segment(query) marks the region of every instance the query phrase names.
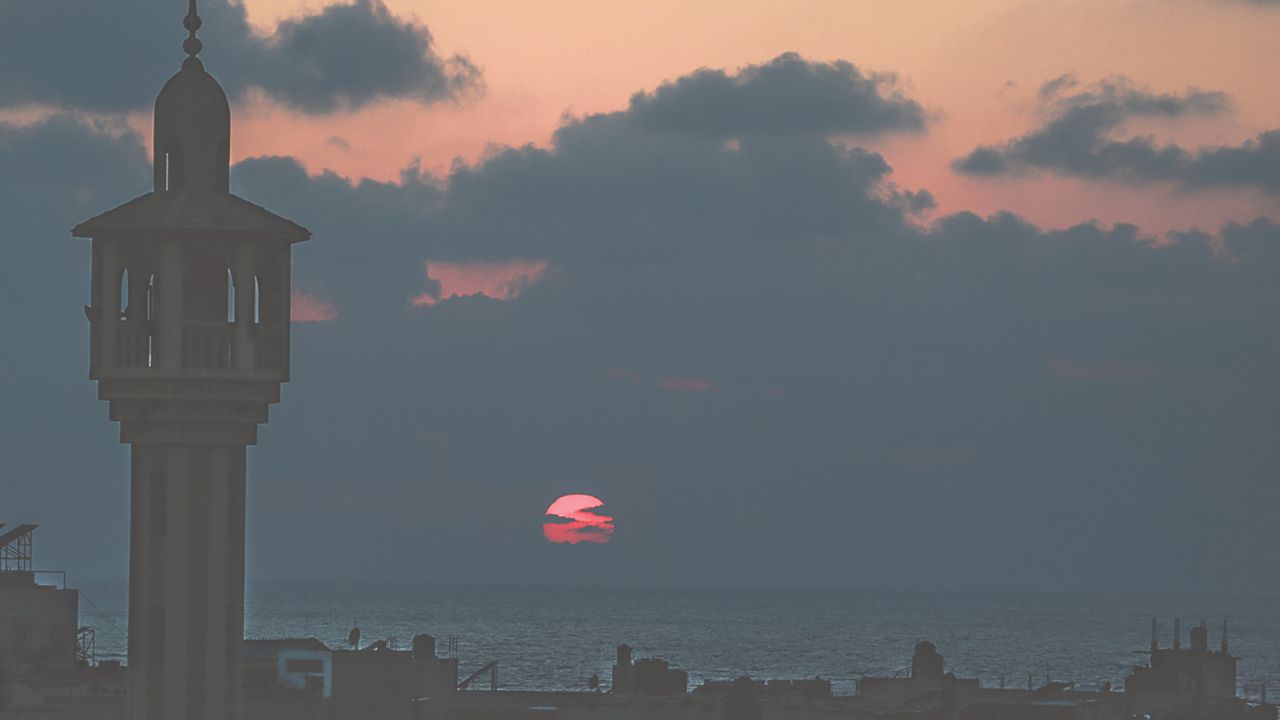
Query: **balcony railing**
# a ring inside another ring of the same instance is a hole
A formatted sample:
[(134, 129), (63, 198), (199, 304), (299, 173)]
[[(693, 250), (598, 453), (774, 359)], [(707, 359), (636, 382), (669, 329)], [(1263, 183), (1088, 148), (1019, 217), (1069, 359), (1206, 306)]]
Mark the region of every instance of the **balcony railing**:
[(262, 371), (282, 372), (288, 370), (289, 356), (288, 329), (270, 329), (259, 326), (255, 331), (254, 337), (255, 353), (255, 370)]
[(115, 366), (126, 368), (143, 368), (150, 367), (152, 361), (153, 339), (151, 323), (132, 321), (126, 321), (118, 323), (115, 341)]
[(168, 327), (156, 321), (121, 321), (110, 324), (92, 322), (90, 330), (91, 371), (94, 377), (120, 372), (132, 377), (153, 372), (164, 374), (185, 371), (198, 371), (200, 377), (228, 377), (227, 373), (260, 379), (284, 380), (289, 368), (289, 327), (254, 325), (247, 327), (221, 322), (185, 322), (175, 329), (180, 333), (179, 356), (171, 361), (163, 348)]
[(222, 370), (236, 368), (236, 329), (234, 325), (223, 323), (187, 323), (183, 325), (182, 348), (182, 368), (187, 369)]

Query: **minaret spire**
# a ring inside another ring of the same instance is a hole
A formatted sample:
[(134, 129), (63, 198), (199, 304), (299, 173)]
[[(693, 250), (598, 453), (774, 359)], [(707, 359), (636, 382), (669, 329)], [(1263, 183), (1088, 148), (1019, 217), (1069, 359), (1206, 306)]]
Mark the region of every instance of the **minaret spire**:
[(184, 27), (188, 30), (189, 35), (183, 44), (183, 48), (189, 57), (184, 63), (184, 68), (189, 63), (200, 67), (202, 64), (196, 56), (200, 53), (203, 47), (202, 41), (197, 38), (197, 31), (201, 28), (203, 23), (197, 12), (197, 0), (189, 0), (189, 11), (183, 22)]

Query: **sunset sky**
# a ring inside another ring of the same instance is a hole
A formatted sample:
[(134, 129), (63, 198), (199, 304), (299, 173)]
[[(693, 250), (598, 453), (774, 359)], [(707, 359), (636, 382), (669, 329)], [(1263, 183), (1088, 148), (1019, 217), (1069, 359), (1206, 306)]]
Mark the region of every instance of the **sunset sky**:
[[(233, 100), (232, 191), (311, 228), (315, 239), (294, 249), (294, 376), (251, 458), (251, 577), (323, 577), (332, 558), (373, 557), (358, 570), (376, 578), (410, 572), (438, 578), (543, 580), (576, 573), (583, 553), (610, 560), (600, 579), (612, 582), (1058, 588), (1250, 586), (1239, 568), (1274, 563), (1280, 426), (1280, 62), (1280, 2), (1269, 0), (678, 1), (201, 0), (203, 61)], [(4, 219), (0, 414), (0, 522), (40, 521), (47, 562), (82, 573), (123, 574), (127, 534), (127, 456), (85, 376), (87, 246), (66, 236), (71, 225), (149, 191), (152, 100), (182, 61), (182, 0), (0, 1), (0, 216)], [(547, 501), (568, 492), (600, 496), (625, 530), (609, 542), (553, 546), (539, 539)], [(466, 545), (482, 562), (427, 552), (397, 550)], [(355, 518), (364, 531), (350, 544), (331, 532)]]
[[(1126, 131), (1188, 146), (1235, 145), (1274, 127), (1280, 112), (1280, 70), (1271, 45), (1280, 29), (1277, 13), (1258, 3), (1204, 0), (1029, 2), (1014, 0), (888, 2), (808, 1), (795, 3), (705, 2), (600, 3), (424, 2), (420, 0), (387, 0), (390, 11), (427, 23), (441, 55), (463, 54), (483, 70), (484, 91), (430, 108), (399, 102), (316, 117), (288, 111), (271, 102), (248, 103), (238, 118), (236, 152), (241, 157), (283, 153), (300, 158), (311, 173), (330, 169), (346, 177), (392, 180), (416, 158), (428, 169), (443, 173), (457, 157), (474, 163), (490, 144), (546, 146), (564, 116), (623, 110), (630, 96), (700, 68), (736, 69), (794, 51), (813, 61), (849, 60), (867, 72), (896, 74), (902, 90), (922, 103), (930, 115), (928, 131), (877, 138), (869, 146), (884, 153), (902, 187), (929, 189), (938, 198), (938, 212), (1012, 210), (1044, 226), (1064, 227), (1086, 219), (1134, 222), (1153, 232), (1215, 225), (1274, 209), (1275, 194), (1235, 190), (1180, 195), (1166, 183), (1136, 189), (1044, 176), (1006, 180), (967, 179), (950, 170), (950, 162), (981, 144), (995, 143), (1032, 131), (1045, 117), (1036, 93), (1045, 81), (1070, 73), (1085, 85), (1118, 76), (1157, 93), (1181, 93), (1190, 88), (1225, 92), (1231, 109), (1208, 117), (1136, 120)], [(279, 21), (319, 7), (315, 2), (252, 0), (244, 5), (257, 32), (270, 33)], [(150, 120), (145, 112), (134, 120), (141, 131)]]

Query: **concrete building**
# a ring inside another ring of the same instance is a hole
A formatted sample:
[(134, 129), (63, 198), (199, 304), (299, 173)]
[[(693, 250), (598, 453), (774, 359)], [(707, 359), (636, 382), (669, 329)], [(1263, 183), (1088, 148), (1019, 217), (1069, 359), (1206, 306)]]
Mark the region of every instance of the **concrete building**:
[(1152, 621), (1150, 664), (1146, 666), (1135, 666), (1125, 680), (1125, 693), (1142, 709), (1156, 712), (1165, 711), (1171, 708), (1204, 707), (1224, 702), (1234, 703), (1237, 695), (1237, 659), (1229, 653), (1228, 624), (1223, 622), (1219, 650), (1210, 650), (1208, 627), (1203, 621), (1190, 631), (1190, 647), (1182, 647), (1181, 621), (1175, 618), (1172, 648), (1161, 648), (1158, 641), (1156, 620)]
[(32, 564), (32, 535), (37, 526), (33, 524), (22, 524), (9, 528), (0, 522), (0, 712), (10, 709), (35, 711), (50, 706), (49, 698), (64, 694), (61, 689), (73, 681), (77, 666), (78, 591), (71, 589), (38, 583)]
[(910, 676), (889, 678), (863, 677), (859, 682), (859, 695), (870, 701), (887, 705), (923, 704), (928, 703), (944, 706), (953, 706), (969, 702), (981, 686), (977, 678), (957, 678), (954, 674), (945, 671), (943, 657), (931, 641), (919, 641), (915, 646), (912, 660)]
[(754, 680), (748, 677), (743, 677), (733, 680), (704, 680), (702, 685), (695, 688), (694, 692), (702, 695), (727, 696), (745, 681), (751, 684), (755, 695), (765, 698), (806, 698), (821, 699), (833, 697), (831, 682), (819, 677), (811, 679), (778, 679)]
[(688, 690), (688, 674), (684, 671), (671, 668), (667, 662), (657, 659), (647, 659), (633, 660), (633, 651), (629, 645), (622, 644), (617, 647), (617, 658), (612, 670), (612, 683), (611, 692), (618, 694), (629, 694), (659, 696), (684, 695)]
[(331, 697), (333, 679), (332, 650), (317, 638), (302, 639), (266, 639), (244, 640), (244, 673), (246, 694), (263, 696), (300, 694), (314, 698), (327, 699)]
[(246, 450), (289, 376), (290, 258), (292, 244), (310, 238), (308, 230), (229, 193), (231, 121), (227, 96), (197, 56), (203, 47), (195, 32), (201, 27), (195, 0), (190, 0), (183, 67), (163, 88), (154, 107), (154, 191), (76, 226), (74, 236), (92, 239), (91, 305), (85, 308), (90, 325), (90, 377), (98, 381), (100, 398), (110, 402), (110, 417), (120, 423), (121, 441), (131, 445), (131, 534), (129, 608), (129, 715), (134, 720), (240, 718), (244, 587)]
[(37, 525), (23, 524), (7, 530), (0, 522), (0, 668), (12, 669), (19, 665), (27, 668), (51, 670), (73, 668), (76, 662), (76, 643), (78, 624), (78, 594), (76, 590), (38, 583), (31, 565), (31, 536)]
[(436, 656), (436, 642), (433, 636), (423, 634), (415, 637), (412, 650), (395, 650), (384, 641), (378, 641), (363, 649), (335, 651), (333, 658), (333, 701), (340, 716), (378, 718), (389, 720), (418, 718), (421, 704), (433, 700), (437, 707), (448, 707), (458, 689), (458, 660), (454, 658), (440, 658)]

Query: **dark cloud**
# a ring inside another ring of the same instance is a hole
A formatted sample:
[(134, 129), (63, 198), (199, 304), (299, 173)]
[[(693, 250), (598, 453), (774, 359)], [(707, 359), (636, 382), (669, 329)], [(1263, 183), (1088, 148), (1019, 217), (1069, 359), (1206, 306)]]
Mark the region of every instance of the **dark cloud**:
[(1009, 172), (1011, 164), (1000, 150), (996, 148), (983, 146), (977, 148), (965, 157), (954, 162), (952, 167), (962, 173), (973, 175), (1001, 175)]
[(1189, 150), (1176, 145), (1162, 145), (1149, 136), (1114, 139), (1128, 121), (1141, 118), (1177, 118), (1224, 113), (1230, 104), (1223, 93), (1190, 90), (1183, 94), (1156, 94), (1135, 88), (1125, 79), (1112, 79), (1073, 94), (1063, 94), (1079, 85), (1069, 74), (1043, 84), (1038, 94), (1052, 116), (1048, 123), (1028, 134), (997, 146), (981, 146), (951, 164), (956, 171), (973, 176), (992, 176), (1043, 171), (1069, 176), (1135, 183), (1170, 182), (1187, 189), (1226, 186), (1255, 188), (1270, 193), (1280, 192), (1280, 130), (1265, 133), (1237, 147), (1211, 147)]
[(425, 26), (394, 17), (380, 0), (357, 0), (353, 5), (330, 5), (316, 15), (281, 22), (274, 37), (264, 44), (259, 76), (247, 75), (246, 82), (257, 85), (295, 107), (314, 113), (342, 107), (358, 107), (387, 96), (431, 102), (451, 99), (479, 85), (481, 72), (467, 60), (457, 55), (444, 60), (433, 52), (431, 35)]
[(654, 91), (633, 94), (627, 116), (634, 124), (647, 130), (729, 138), (745, 135), (784, 135), (916, 131), (924, 129), (927, 114), (919, 103), (904, 96), (892, 75), (865, 75), (849, 62), (813, 63), (791, 52), (762, 65), (747, 66), (734, 75), (720, 69), (703, 69), (663, 85)]
[[(350, 4), (327, 6), (318, 13), (287, 20), (268, 38), (252, 32), (242, 4), (228, 0), (206, 0), (201, 6), (206, 66), (233, 96), (258, 87), (276, 100), (308, 113), (363, 106), (384, 98), (406, 98), (429, 102), (450, 100), (480, 85), (480, 71), (464, 57), (440, 57), (425, 25), (392, 15), (381, 0), (355, 0)], [(40, 2), (11, 2), (0, 4), (0, 97), (6, 105), (37, 104), (109, 112), (141, 109), (150, 105), (163, 81), (180, 67), (184, 6), (158, 0), (47, 0)]]
[[(332, 174), (309, 176), (290, 158), (260, 158), (234, 168), (236, 191), (311, 227), (316, 237), (295, 249), (295, 284), (338, 307), (337, 320), (295, 326), (292, 380), (254, 452), (250, 526), (253, 572), (263, 577), (327, 577), (335, 563), (371, 577), (558, 581), (559, 565), (539, 537), (546, 504), (564, 492), (589, 490), (627, 521), (592, 572), (600, 582), (1005, 587), (1011, 566), (1027, 588), (1259, 590), (1237, 567), (1265, 563), (1280, 537), (1266, 510), (1279, 502), (1275, 356), (1280, 352), (1280, 228), (1270, 219), (1153, 239), (1131, 224), (1045, 231), (1013, 215), (951, 214), (924, 228), (915, 214), (929, 196), (894, 187), (887, 159), (866, 150), (847, 150), (809, 131), (747, 134), (732, 148), (714, 134), (658, 131), (639, 125), (628, 112), (569, 121), (549, 148), (506, 148), (439, 179), (409, 167), (397, 183), (350, 183)], [(15, 294), (0, 310), (13, 342), (4, 343), (4, 371), (24, 382), (0, 385), (0, 449), (16, 471), (11, 513), (50, 520), (42, 553), (52, 563), (125, 570), (126, 459), (84, 374), (87, 251), (65, 233), (74, 221), (128, 197), (124, 177), (150, 178), (140, 143), (65, 121), (25, 130), (0, 166), (0, 209), (24, 220), (5, 229), (3, 266)], [(429, 289), (426, 260), (501, 262), (510, 258), (547, 260), (549, 270), (512, 302), (473, 296), (415, 308), (410, 300)], [(378, 517), (356, 537), (313, 530), (348, 525), (351, 517)], [(401, 547), (466, 547), (466, 553), (395, 553)], [(87, 209), (58, 189), (86, 182)], [(49, 179), (31, 185), (25, 168), (42, 161)], [(84, 531), (116, 539), (85, 548)], [(279, 545), (290, 537), (308, 537), (306, 549)], [(1043, 563), (1043, 556), (1089, 561)]]
[(1181, 178), (1187, 186), (1197, 188), (1230, 186), (1257, 188), (1273, 194), (1280, 194), (1280, 130), (1273, 130), (1259, 134), (1256, 138), (1236, 147), (1212, 147), (1201, 149), (1189, 164)]
[(1062, 90), (1076, 87), (1080, 84), (1078, 80), (1073, 74), (1065, 74), (1054, 79), (1045, 82), (1039, 89), (1038, 94), (1040, 98), (1048, 98), (1052, 97)]
[(1039, 97), (1049, 104), (1052, 119), (1034, 132), (998, 147), (982, 146), (952, 164), (955, 169), (966, 174), (989, 175), (1039, 169), (1087, 177), (1109, 177), (1132, 180), (1165, 179), (1191, 158), (1187, 152), (1175, 146), (1158, 147), (1152, 139), (1143, 137), (1117, 141), (1106, 137), (1132, 119), (1150, 117), (1176, 118), (1191, 115), (1220, 113), (1228, 107), (1227, 100), (1222, 93), (1190, 91), (1182, 95), (1150, 93), (1136, 88), (1122, 78), (1106, 81), (1092, 88), (1067, 95), (1062, 93), (1079, 86), (1074, 77), (1066, 75), (1047, 82), (1040, 88)]

